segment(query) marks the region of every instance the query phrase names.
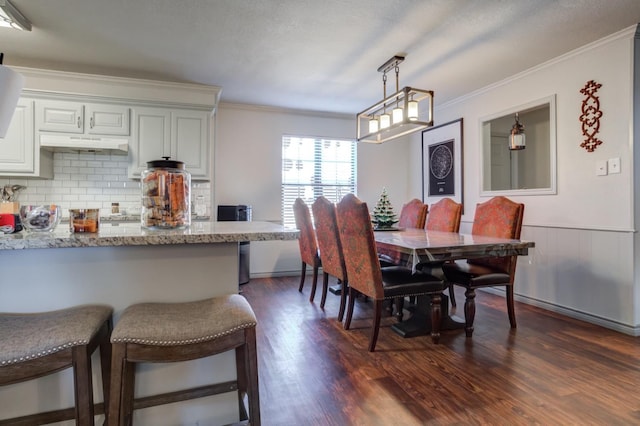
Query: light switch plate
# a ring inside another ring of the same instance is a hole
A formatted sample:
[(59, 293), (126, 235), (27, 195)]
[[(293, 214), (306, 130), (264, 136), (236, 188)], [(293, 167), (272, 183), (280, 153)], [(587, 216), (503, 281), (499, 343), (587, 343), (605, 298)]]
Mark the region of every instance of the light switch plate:
[(608, 166), (607, 168), (608, 163), (607, 160), (600, 160), (596, 162), (596, 175), (599, 176), (606, 176), (608, 173)]
[(613, 174), (621, 173), (620, 166), (620, 158), (618, 157), (616, 158), (612, 158), (608, 160), (608, 173)]

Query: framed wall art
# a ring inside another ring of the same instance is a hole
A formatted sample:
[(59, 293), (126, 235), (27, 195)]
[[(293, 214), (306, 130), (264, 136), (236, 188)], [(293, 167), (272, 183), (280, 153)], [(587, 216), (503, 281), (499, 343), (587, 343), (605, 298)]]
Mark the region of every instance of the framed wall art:
[(423, 203), (432, 204), (443, 198), (448, 197), (459, 203), (463, 204), (463, 119), (461, 118), (450, 122), (424, 130), (422, 134), (422, 160), (423, 182)]

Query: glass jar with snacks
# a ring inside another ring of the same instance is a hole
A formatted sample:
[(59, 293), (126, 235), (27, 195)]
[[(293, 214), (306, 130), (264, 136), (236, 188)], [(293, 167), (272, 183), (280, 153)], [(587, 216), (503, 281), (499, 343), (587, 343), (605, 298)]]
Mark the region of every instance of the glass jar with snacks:
[(184, 169), (184, 162), (172, 160), (165, 156), (162, 160), (151, 161), (147, 163), (148, 169), (143, 172), (141, 176), (142, 200), (141, 226), (148, 229), (168, 229), (188, 227), (191, 221), (191, 203), (190, 199), (191, 179), (190, 173)]

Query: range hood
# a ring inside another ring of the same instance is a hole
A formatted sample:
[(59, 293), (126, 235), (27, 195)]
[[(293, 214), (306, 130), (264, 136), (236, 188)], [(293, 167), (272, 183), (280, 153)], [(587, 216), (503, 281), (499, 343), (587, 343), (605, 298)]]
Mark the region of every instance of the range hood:
[(45, 150), (64, 152), (85, 152), (108, 153), (124, 155), (128, 155), (129, 140), (126, 138), (115, 138), (93, 137), (52, 134), (43, 134), (40, 135), (40, 147)]

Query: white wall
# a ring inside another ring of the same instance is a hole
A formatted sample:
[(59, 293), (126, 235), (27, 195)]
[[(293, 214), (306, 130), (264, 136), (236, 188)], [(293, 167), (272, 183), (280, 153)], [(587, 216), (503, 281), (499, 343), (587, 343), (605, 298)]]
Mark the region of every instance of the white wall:
[[(636, 28), (630, 28), (511, 78), (436, 108), (436, 124), (464, 117), (464, 210), (462, 231), (469, 230), (477, 203), (489, 199), (480, 195), (481, 130), (478, 122), (481, 117), (556, 93), (557, 109), (557, 195), (513, 196), (513, 200), (525, 203), (523, 238), (535, 241), (536, 247), (529, 256), (519, 260), (515, 291), (523, 300), (602, 324), (632, 334), (640, 334), (637, 310), (637, 288), (639, 284), (635, 282), (634, 222), (633, 147), (633, 36)], [(599, 136), (603, 143), (592, 154), (579, 146), (583, 139), (579, 118), (583, 96), (580, 91), (590, 79), (602, 84), (598, 93), (603, 113)], [(595, 175), (596, 161), (621, 157), (621, 174)], [(412, 170), (411, 181), (421, 180), (421, 167)], [(411, 156), (416, 157), (420, 152), (416, 146)]]
[[(287, 134), (355, 139), (355, 116), (311, 113), (281, 109), (222, 103), (218, 108), (214, 157), (214, 206), (221, 204), (248, 204), (252, 206), (253, 219), (281, 222), (281, 186), (282, 136)], [(408, 139), (380, 145), (358, 144), (358, 196), (369, 204), (372, 210), (384, 186), (387, 190), (391, 203), (398, 211), (403, 203), (410, 198), (407, 188), (410, 175)], [(251, 242), (251, 276), (297, 274), (300, 270), (300, 260), (297, 242)]]

